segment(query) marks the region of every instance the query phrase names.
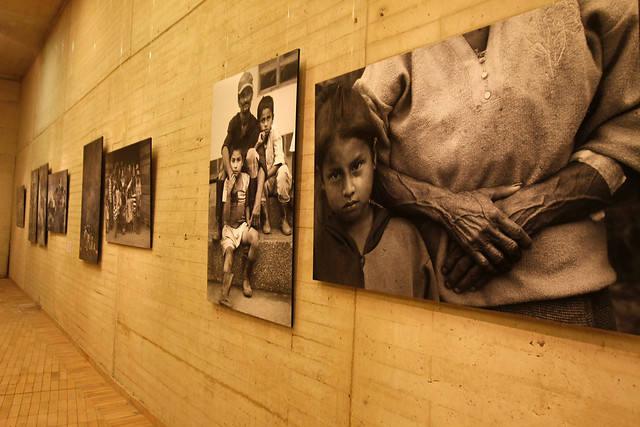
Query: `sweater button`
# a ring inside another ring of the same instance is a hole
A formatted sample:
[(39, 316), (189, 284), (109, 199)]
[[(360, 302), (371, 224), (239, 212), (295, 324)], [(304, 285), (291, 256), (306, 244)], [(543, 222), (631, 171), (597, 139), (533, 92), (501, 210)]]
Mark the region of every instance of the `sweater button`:
[(486, 91), (484, 94), (484, 98), (485, 100), (489, 100), (491, 96), (491, 95), (490, 91)]
[(486, 79), (488, 76), (488, 72), (484, 71), (483, 71), (481, 75), (482, 79)]

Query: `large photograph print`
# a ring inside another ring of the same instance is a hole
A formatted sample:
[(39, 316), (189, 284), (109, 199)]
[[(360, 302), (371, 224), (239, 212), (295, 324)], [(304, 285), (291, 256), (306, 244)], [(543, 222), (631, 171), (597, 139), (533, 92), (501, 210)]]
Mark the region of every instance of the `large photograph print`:
[(213, 93), (210, 169), (208, 263), (208, 300), (239, 311), (287, 326), (292, 326), (293, 275), (295, 143), (299, 58), (299, 50), (294, 50), (214, 84)]
[(47, 227), (50, 232), (59, 233), (66, 233), (67, 206), (68, 194), (68, 170), (64, 170), (50, 175), (48, 179), (47, 212)]
[(84, 146), (83, 161), (82, 207), (81, 214), (80, 243), (79, 258), (96, 265), (99, 259), (100, 241), (100, 235), (102, 173), (103, 138), (101, 137)]
[(636, 334), (640, 333), (640, 219), (637, 196), (637, 175), (640, 168), (640, 92), (638, 4), (636, 0), (601, 2), (567, 0), (431, 45), (375, 63), (316, 85), (315, 136), (315, 187), (313, 276), (316, 280), (402, 296), (427, 299)]
[(104, 207), (105, 225), (106, 242), (151, 249), (152, 229), (151, 192), (151, 155), (152, 151), (151, 138), (147, 139), (106, 154), (105, 159), (105, 178), (104, 182), (105, 200)]

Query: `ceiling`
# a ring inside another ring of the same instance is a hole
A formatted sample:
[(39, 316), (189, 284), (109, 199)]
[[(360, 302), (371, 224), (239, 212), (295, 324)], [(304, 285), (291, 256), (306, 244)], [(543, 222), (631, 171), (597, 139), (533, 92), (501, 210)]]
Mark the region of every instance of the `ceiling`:
[(67, 0), (0, 0), (0, 78), (16, 80), (21, 80), (31, 66), (37, 54), (53, 27)]

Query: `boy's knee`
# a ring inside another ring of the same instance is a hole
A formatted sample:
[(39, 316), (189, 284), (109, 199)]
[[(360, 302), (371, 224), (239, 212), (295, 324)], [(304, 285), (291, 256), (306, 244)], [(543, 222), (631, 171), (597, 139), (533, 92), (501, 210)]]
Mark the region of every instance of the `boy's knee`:
[(276, 177), (277, 189), (278, 198), (281, 203), (285, 203), (289, 202), (290, 198), (290, 194), (292, 183), (291, 175), (286, 165), (282, 165), (279, 169)]
[(259, 236), (257, 231), (255, 228), (251, 228), (248, 236), (249, 244), (254, 247), (258, 247), (259, 243)]
[(246, 166), (248, 171), (251, 178), (256, 178), (258, 175), (258, 167), (259, 155), (255, 149), (256, 148), (251, 148), (247, 151), (246, 158)]
[(233, 248), (231, 247), (226, 247), (224, 250), (223, 254), (224, 260), (223, 266), (223, 270), (226, 274), (231, 272), (231, 260), (233, 253)]

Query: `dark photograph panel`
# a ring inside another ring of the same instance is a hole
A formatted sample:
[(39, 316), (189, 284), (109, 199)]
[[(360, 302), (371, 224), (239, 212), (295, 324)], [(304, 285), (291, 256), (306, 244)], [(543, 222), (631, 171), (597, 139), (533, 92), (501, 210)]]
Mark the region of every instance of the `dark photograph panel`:
[(566, 0), (382, 61), (316, 85), (313, 279), (401, 296), (441, 301), (577, 325), (640, 334), (640, 221), (637, 184), (640, 167), (640, 66), (637, 0), (626, 0), (592, 8), (591, 2)]
[(30, 190), (29, 197), (30, 201), (29, 208), (29, 219), (28, 240), (34, 243), (38, 242), (37, 241), (37, 226), (38, 188), (38, 184), (39, 172), (37, 168), (31, 172)]
[(151, 192), (151, 138), (139, 142), (109, 153), (105, 157), (105, 204), (105, 233), (107, 242), (145, 248), (151, 248), (152, 229)]
[(297, 108), (299, 51), (294, 50), (214, 84), (213, 93), (209, 191), (208, 281), (207, 290), (208, 300), (241, 312), (287, 326), (292, 326), (293, 277), (295, 144)]
[(81, 220), (79, 258), (91, 263), (97, 264), (99, 260), (101, 223), (101, 206), (103, 138), (101, 137), (96, 140), (84, 146)]
[(47, 225), (48, 231), (55, 233), (61, 233), (66, 234), (67, 207), (68, 195), (68, 170), (64, 170), (49, 175), (48, 180), (47, 209)]
[(47, 241), (47, 202), (48, 180), (48, 163), (41, 166), (38, 170), (38, 188), (37, 211), (37, 222), (36, 226), (37, 232), (37, 243), (41, 245), (46, 245)]
[(16, 223), (17, 227), (24, 228), (25, 218), (25, 208), (26, 188), (22, 185), (17, 187), (16, 198)]

